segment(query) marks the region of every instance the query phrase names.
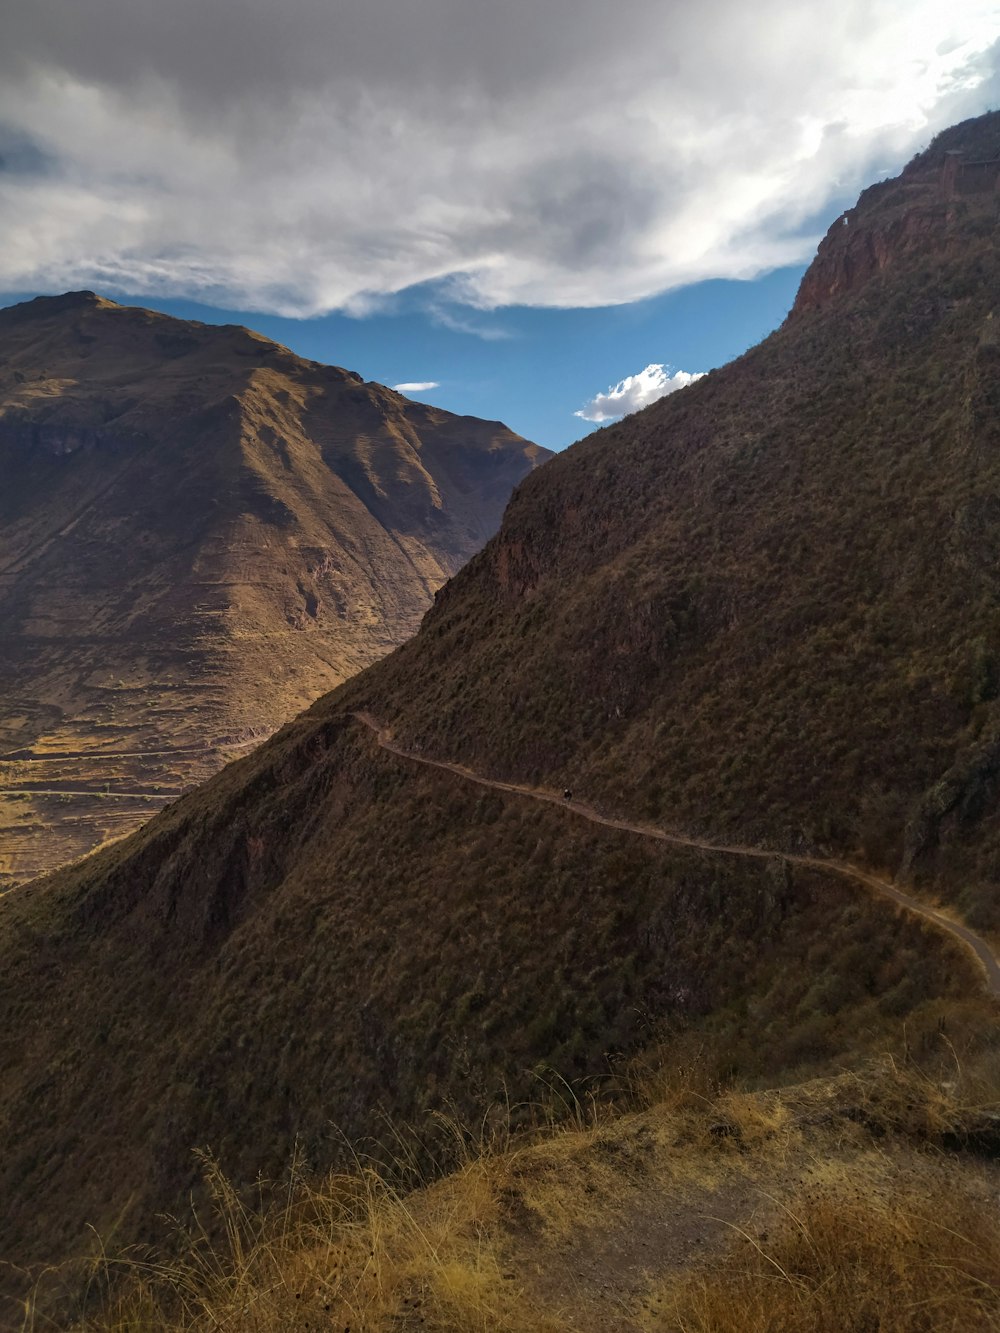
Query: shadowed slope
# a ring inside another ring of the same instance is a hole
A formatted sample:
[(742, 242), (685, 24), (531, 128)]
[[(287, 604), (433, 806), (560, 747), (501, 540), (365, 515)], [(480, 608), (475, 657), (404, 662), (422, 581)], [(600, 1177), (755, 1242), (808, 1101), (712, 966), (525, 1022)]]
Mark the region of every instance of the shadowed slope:
[(715, 842), (670, 832), (649, 823), (639, 823), (605, 814), (573, 797), (568, 790), (561, 797), (557, 792), (493, 779), (456, 764), (407, 751), (392, 740), (392, 734), (367, 713), (357, 713), (356, 718), (374, 732), (380, 747), (416, 763), (453, 773), (475, 784), (550, 804), (593, 823), (678, 846), (754, 860), (771, 860), (831, 873), (868, 888), (907, 910), (930, 921), (940, 929), (959, 940), (976, 960), (982, 972), (981, 980), (994, 998), (1000, 997), (1000, 962), (987, 942), (962, 923), (935, 910), (882, 877), (871, 874), (844, 862), (825, 858)]
[[(879, 185), (870, 217), (866, 194), (850, 216), (855, 237), (914, 206), (922, 226), (900, 231), (883, 264), (797, 316), (746, 356), (641, 413), (585, 439), (517, 490), (499, 535), (440, 598), (419, 637), (367, 679), (363, 698), (403, 744), (498, 777), (572, 787), (584, 799), (711, 839), (853, 857), (949, 893), (975, 929), (1000, 930), (1000, 821), (1000, 311), (996, 189), (949, 197), (937, 154), (928, 153), (898, 181)], [(978, 154), (985, 135), (1000, 155), (1000, 114), (971, 123)]]
[(11, 1201), (0, 1224), (0, 1253), (20, 1263), (64, 1256), (89, 1247), (88, 1221), (110, 1242), (157, 1234), (155, 1214), (202, 1190), (194, 1146), (210, 1144), (238, 1185), (281, 1176), (297, 1145), (310, 1168), (350, 1161), (344, 1145), (384, 1133), (384, 1115), (401, 1125), (425, 1123), (428, 1111), (452, 1109), (471, 1122), (495, 1101), (537, 1096), (537, 1074), (553, 1067), (563, 1079), (601, 1080), (616, 1058), (640, 1050), (665, 1025), (722, 1033), (730, 1067), (746, 1075), (820, 1066), (832, 1057), (879, 1041), (900, 1015), (910, 1015), (912, 1037), (939, 1021), (941, 999), (976, 996), (979, 977), (957, 944), (819, 871), (680, 848), (569, 818), (564, 810), (476, 789), (462, 776), (422, 770), (377, 748), (353, 718), (306, 715), (257, 752), (179, 801), (129, 839), (50, 879), (26, 886), (0, 903), (3, 1029), (0, 1033), (0, 1188)]

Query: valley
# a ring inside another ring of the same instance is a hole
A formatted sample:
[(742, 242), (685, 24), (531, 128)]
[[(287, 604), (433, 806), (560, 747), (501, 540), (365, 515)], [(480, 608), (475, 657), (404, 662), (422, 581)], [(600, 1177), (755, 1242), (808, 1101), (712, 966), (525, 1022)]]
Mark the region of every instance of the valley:
[[(1000, 349), (997, 331), (1000, 112), (948, 129), (832, 224), (784, 324), (745, 354), (549, 458), (496, 423), (454, 419), (236, 330), (185, 333), (178, 380), (193, 416), (157, 435), (145, 396), (124, 411), (131, 434), (63, 391), (66, 375), (14, 382), (0, 445), (26, 464), (19, 487), (49, 517), (20, 526), (5, 492), (12, 591), (0, 611), (19, 632), (2, 761), (8, 803), (40, 826), (63, 798), (89, 803), (100, 847), (0, 897), (0, 1251), (11, 1263), (0, 1316), (101, 1330), (325, 1327), (730, 1333), (989, 1330), (1000, 1317), (995, 1199), (1000, 1065)], [(159, 319), (86, 299), (70, 328), (77, 353), (96, 318), (161, 334)], [(113, 803), (158, 803), (164, 807), (126, 837), (114, 839)], [(210, 477), (182, 506), (167, 474)], [(145, 556), (120, 579), (122, 534)], [(232, 393), (233, 354), (251, 368)]]

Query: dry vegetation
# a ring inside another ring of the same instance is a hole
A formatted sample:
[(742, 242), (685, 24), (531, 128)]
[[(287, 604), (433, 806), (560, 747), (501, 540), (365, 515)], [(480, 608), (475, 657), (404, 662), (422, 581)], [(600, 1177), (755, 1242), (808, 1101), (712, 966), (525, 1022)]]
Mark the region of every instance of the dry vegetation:
[(661, 1287), (646, 1327), (659, 1333), (780, 1333), (781, 1329), (828, 1333), (873, 1329), (883, 1333), (986, 1333), (1000, 1325), (1000, 1235), (995, 1206), (995, 1188), (952, 1163), (898, 1162), (873, 1153), (869, 1161), (817, 1166), (810, 1183), (785, 1201), (771, 1233), (762, 1240), (752, 1237), (712, 1267)]
[[(94, 1289), (120, 1301), (120, 1327), (229, 1327), (478, 1328), (706, 1329), (774, 1284), (787, 1329), (820, 1321), (865, 1333), (902, 1313), (955, 1331), (994, 1319), (995, 1232), (981, 1206), (994, 1169), (968, 1157), (994, 1134), (996, 1016), (965, 953), (939, 932), (843, 881), (800, 868), (670, 847), (413, 765), (380, 751), (351, 715), (369, 708), (408, 746), (500, 776), (571, 787), (588, 803), (719, 838), (858, 858), (946, 892), (981, 930), (1000, 930), (1000, 654), (995, 294), (1000, 271), (985, 213), (963, 206), (865, 288), (795, 320), (740, 361), (559, 457), (521, 485), (499, 536), (442, 594), (418, 636), (127, 840), (0, 903), (0, 1197), (0, 1245), (22, 1265), (90, 1252), (93, 1224), (113, 1256)], [(650, 1107), (534, 1142), (464, 1157), (444, 1119), (530, 1130), (542, 1075), (547, 1114), (566, 1094), (620, 1106), (637, 1081), (661, 1083)], [(280, 1180), (297, 1154), (310, 1183), (262, 1220), (242, 1203), (257, 1179)], [(408, 1193), (379, 1137), (386, 1118), (422, 1131), (411, 1162), (429, 1184)], [(205, 1235), (173, 1256), (152, 1218), (165, 1209), (185, 1218), (192, 1198)], [(139, 1297), (117, 1283), (118, 1257), (135, 1241), (154, 1246)], [(903, 1295), (894, 1313), (876, 1302), (891, 1275), (875, 1251), (889, 1238)], [(207, 1183), (190, 1153), (199, 1143), (215, 1153)], [(951, 1201), (923, 1226), (945, 1172)], [(673, 1042), (687, 1042), (689, 1076), (679, 1077)], [(213, 1193), (232, 1239), (220, 1251)], [(896, 1064), (866, 1063), (888, 1044)]]
[[(403, 1190), (367, 1164), (312, 1184), (295, 1178), (267, 1210), (247, 1206), (210, 1161), (211, 1224), (187, 1220), (164, 1250), (97, 1257), (74, 1327), (91, 1333), (133, 1333), (152, 1328), (186, 1333), (233, 1327), (252, 1333), (311, 1328), (376, 1333), (398, 1328), (446, 1333), (562, 1333), (571, 1329), (603, 1333), (795, 1333), (985, 1331), (1000, 1321), (1000, 1228), (994, 1204), (1000, 1177), (994, 1165), (954, 1149), (963, 1128), (983, 1120), (983, 1091), (997, 1092), (988, 1068), (979, 1081), (939, 1058), (923, 1069), (883, 1058), (860, 1072), (760, 1094), (720, 1088), (703, 1050), (641, 1086), (649, 1107), (616, 1116), (576, 1105), (563, 1125), (510, 1136), (509, 1122), (469, 1139), (451, 1124), (461, 1159), (453, 1173), (431, 1184)], [(413, 1159), (403, 1156), (396, 1177), (409, 1175)]]
[[(752, 351), (686, 390), (583, 440), (518, 488), (498, 537), (441, 596), (419, 635), (353, 691), (404, 743), (501, 777), (571, 787), (587, 801), (710, 837), (853, 856), (947, 894), (979, 929), (1000, 931), (1000, 818), (1000, 661), (998, 336), (994, 305), (1000, 277), (992, 197), (930, 209), (916, 242), (861, 289), (797, 317)], [(862, 202), (850, 227), (863, 235), (869, 218)], [(994, 152), (1000, 147), (1000, 120), (991, 118)]]
[[(282, 1174), (298, 1143), (312, 1170), (344, 1161), (343, 1134), (358, 1144), (378, 1138), (384, 1113), (396, 1123), (421, 1123), (428, 1111), (452, 1110), (472, 1122), (498, 1103), (538, 1100), (537, 1071), (552, 1069), (582, 1095), (612, 1086), (622, 1059), (648, 1048), (662, 1028), (697, 1031), (726, 1055), (726, 1077), (761, 1078), (813, 1071), (876, 1048), (908, 1013), (916, 1035), (950, 1021), (979, 982), (963, 951), (923, 925), (824, 875), (668, 848), (631, 835), (571, 822), (561, 810), (477, 790), (460, 779), (418, 771), (378, 749), (362, 726), (346, 719), (317, 736), (308, 720), (173, 807), (133, 841), (116, 845), (50, 882), (21, 892), (4, 904), (0, 1105), (8, 1148), (0, 1164), (5, 1252), (26, 1262), (88, 1248), (87, 1222), (106, 1235), (149, 1235), (152, 1215), (203, 1189), (190, 1148), (209, 1145), (236, 1186)], [(448, 1165), (448, 1143), (426, 1135), (424, 1167)]]

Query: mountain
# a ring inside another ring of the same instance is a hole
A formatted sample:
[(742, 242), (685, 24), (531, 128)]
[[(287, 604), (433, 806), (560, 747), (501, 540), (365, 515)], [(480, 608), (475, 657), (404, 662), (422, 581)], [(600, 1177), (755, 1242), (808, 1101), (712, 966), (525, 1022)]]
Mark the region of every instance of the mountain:
[(748, 354), (674, 397), (584, 440), (516, 494), (499, 535), (441, 598), (421, 637), (366, 680), (371, 709), (406, 742), (493, 773), (575, 787), (595, 799), (687, 830), (785, 849), (810, 847), (851, 854), (945, 894), (979, 927), (1000, 933), (1000, 831), (995, 802), (1000, 774), (1000, 353), (996, 237), (1000, 159), (1000, 116), (994, 114), (949, 130), (893, 180), (875, 185), (829, 230), (784, 326)]
[(74, 858), (113, 834), (129, 831), (182, 789), (205, 777), (319, 696), (412, 635), (437, 589), (493, 534), (512, 487), (548, 454), (496, 423), (461, 417), (412, 401), (346, 370), (311, 362), (244, 328), (208, 326), (122, 306), (86, 292), (35, 300), (0, 312), (0, 701), (0, 888)]
[[(131, 838), (0, 901), (0, 1188), (7, 1200), (2, 1251), (18, 1264), (65, 1256), (87, 1246), (85, 1222), (122, 1239), (151, 1234), (153, 1214), (201, 1190), (194, 1146), (210, 1144), (236, 1187), (280, 1176), (296, 1150), (311, 1167), (334, 1165), (351, 1143), (446, 1109), (474, 1118), (504, 1100), (516, 1125), (541, 1088), (592, 1088), (635, 1053), (681, 1037), (710, 1045), (727, 1077), (785, 1079), (847, 1063), (894, 1041), (912, 1052), (995, 1040), (995, 1014), (975, 958), (949, 929), (960, 912), (995, 950), (1000, 752), (1000, 453), (997, 449), (996, 212), (1000, 114), (957, 128), (835, 224), (784, 327), (736, 362), (567, 450), (520, 483), (495, 537), (441, 592), (414, 639), (321, 700), (256, 751), (175, 802)], [(911, 903), (947, 897), (950, 917), (899, 908), (900, 885)]]

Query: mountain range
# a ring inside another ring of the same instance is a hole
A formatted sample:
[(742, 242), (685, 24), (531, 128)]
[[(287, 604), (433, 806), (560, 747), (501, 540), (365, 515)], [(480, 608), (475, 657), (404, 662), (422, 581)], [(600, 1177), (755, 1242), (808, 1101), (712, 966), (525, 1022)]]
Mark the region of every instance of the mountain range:
[(83, 291), (0, 310), (0, 752), (0, 889), (65, 862), (140, 824), (169, 799), (246, 750), (317, 697), (413, 635), (436, 590), (493, 534), (513, 486), (548, 454), (495, 422), (454, 416), (344, 370), (307, 361), (244, 327), (204, 325), (118, 304)]
[(320, 1171), (396, 1126), (414, 1126), (449, 1111), (473, 1120), (504, 1104), (516, 1128), (541, 1085), (601, 1090), (631, 1059), (683, 1036), (719, 1051), (727, 1078), (792, 1080), (855, 1063), (896, 1040), (927, 1050), (941, 1037), (995, 1046), (995, 1011), (976, 958), (950, 930), (890, 896), (894, 887), (970, 926), (989, 954), (1000, 935), (1000, 499), (997, 207), (1000, 113), (948, 131), (894, 180), (877, 184), (832, 227), (783, 327), (735, 362), (566, 450), (520, 482), (496, 534), (440, 592), (415, 637), (317, 702), (258, 749), (171, 804), (133, 836), (0, 900), (0, 1106), (3, 1251), (23, 1264), (65, 1257), (89, 1246), (87, 1223), (119, 1241), (151, 1236), (154, 1213), (205, 1195), (194, 1147), (210, 1145), (237, 1190), (281, 1175), (295, 1156)]

